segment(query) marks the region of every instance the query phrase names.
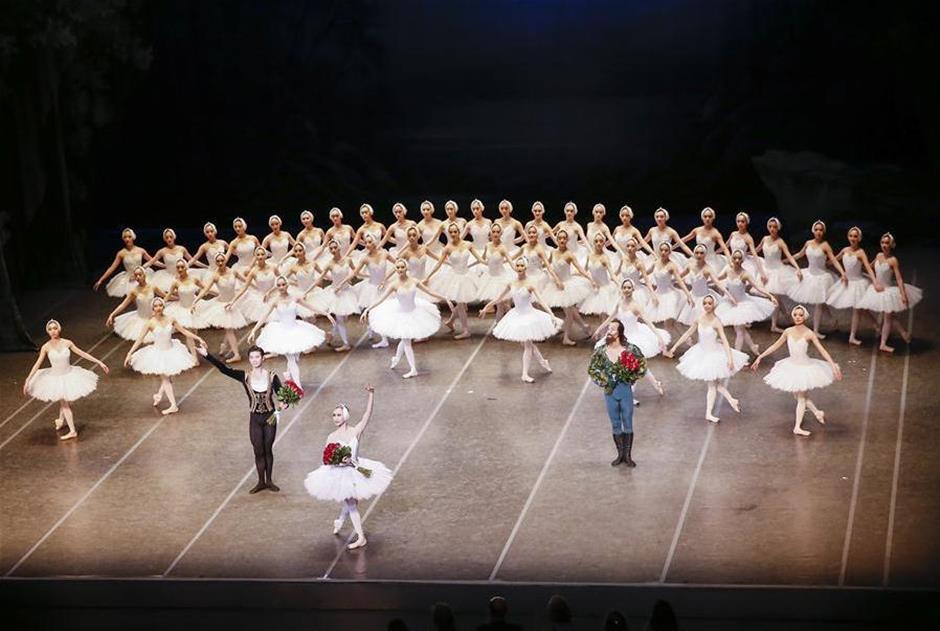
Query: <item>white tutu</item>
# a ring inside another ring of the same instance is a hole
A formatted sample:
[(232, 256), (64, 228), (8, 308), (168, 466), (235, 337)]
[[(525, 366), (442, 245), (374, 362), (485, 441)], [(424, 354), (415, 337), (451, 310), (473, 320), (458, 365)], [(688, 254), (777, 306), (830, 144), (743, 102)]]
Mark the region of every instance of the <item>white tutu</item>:
[(798, 303), (809, 304), (818, 304), (825, 303), (830, 289), (837, 280), (835, 275), (827, 271), (817, 272), (813, 272), (807, 269), (803, 271), (803, 275), (802, 280), (790, 287), (788, 294), (791, 299)]
[(631, 312), (620, 312), (617, 316), (624, 326), (624, 332), (628, 341), (638, 347), (645, 358), (649, 359), (659, 354), (661, 346), (668, 347), (671, 341), (671, 335), (665, 329), (657, 328), (652, 328), (646, 324), (638, 321), (636, 316)]
[(96, 389), (98, 377), (94, 372), (77, 366), (69, 366), (64, 369), (58, 368), (49, 368), (37, 370), (27, 388), (29, 395), (39, 400), (48, 402), (63, 401), (74, 401), (88, 395)]
[(202, 302), (196, 303), (195, 312), (184, 306), (177, 301), (171, 301), (166, 304), (165, 309), (166, 315), (172, 318), (185, 328), (191, 330), (207, 329), (209, 325), (205, 318), (205, 312), (207, 307), (206, 303)]
[[(782, 265), (773, 269), (765, 263), (764, 269), (768, 280), (764, 287), (765, 290), (776, 295), (787, 295), (792, 287), (798, 283), (797, 271), (792, 266), (786, 265)], [(757, 276), (752, 277), (757, 278)]]
[(492, 333), (494, 337), (505, 340), (521, 342), (528, 341), (542, 341), (558, 332), (561, 323), (552, 315), (539, 309), (535, 309), (531, 303), (531, 296), (527, 290), (516, 289), (512, 295), (514, 305), (494, 327)]
[(617, 305), (619, 298), (617, 287), (612, 283), (608, 281), (601, 283), (596, 291), (589, 286), (590, 293), (582, 300), (578, 306), (579, 312), (585, 315), (607, 315)]
[(437, 272), (431, 281), (433, 290), (455, 303), (471, 303), (479, 300), (479, 292), (476, 274), (468, 271), (461, 273), (455, 272), (445, 267)]
[(285, 323), (279, 319), (265, 324), (256, 341), (257, 345), (261, 347), (265, 352), (283, 355), (290, 354), (298, 354), (307, 352), (323, 343), (325, 339), (325, 333), (314, 325), (302, 320), (295, 320), (289, 323)]
[(227, 310), (225, 308), (226, 302), (218, 299), (211, 299), (205, 303), (205, 307), (202, 316), (208, 326), (213, 328), (234, 330), (242, 328), (249, 325), (249, 322), (237, 305)]
[[(114, 319), (113, 328), (115, 333), (123, 339), (131, 341), (136, 341), (149, 321), (150, 317), (142, 316), (139, 311), (132, 311), (116, 316)], [(152, 342), (152, 334), (148, 332), (143, 341), (147, 343)]]
[(909, 302), (906, 307), (902, 302), (900, 290), (897, 286), (886, 286), (882, 292), (877, 292), (873, 286), (869, 286), (857, 306), (862, 309), (866, 309), (877, 312), (900, 312), (916, 305), (923, 297), (923, 291), (919, 287), (904, 283)]
[(831, 368), (827, 362), (809, 357), (789, 357), (777, 361), (772, 368), (764, 378), (765, 383), (774, 389), (789, 392), (803, 392), (828, 386), (834, 381), (834, 376)]
[(161, 329), (166, 331), (166, 338), (170, 334), (168, 329), (157, 328), (154, 332), (155, 342), (137, 350), (130, 358), (130, 365), (135, 371), (145, 374), (168, 376), (176, 375), (196, 366), (197, 362), (185, 345), (178, 340), (172, 338), (158, 346)]
[[(675, 319), (679, 322), (688, 326), (695, 322), (699, 316), (703, 313), (703, 300), (705, 296), (697, 296), (693, 295), (693, 304), (689, 305), (682, 293), (677, 291), (679, 303), (679, 315)], [(659, 316), (663, 314), (658, 313), (655, 315)], [(656, 321), (664, 321), (662, 320), (653, 320)]]
[(846, 285), (838, 281), (830, 289), (826, 301), (829, 306), (838, 309), (857, 308), (871, 283), (867, 278), (850, 279)]
[(717, 332), (712, 327), (704, 328), (700, 325), (698, 329), (699, 341), (685, 352), (680, 358), (676, 368), (685, 377), (693, 380), (714, 381), (728, 378), (742, 369), (748, 363), (748, 357), (745, 353), (731, 349), (733, 369), (729, 369), (727, 352), (724, 347), (717, 339)]
[(771, 316), (776, 308), (772, 302), (766, 298), (745, 294), (737, 299), (737, 303), (733, 304), (727, 300), (721, 301), (716, 308), (715, 313), (724, 325), (731, 326), (744, 325), (765, 320)]
[(384, 288), (380, 290), (378, 286), (368, 281), (365, 281), (358, 284), (354, 287), (357, 299), (357, 303), (360, 309), (365, 309), (371, 306), (384, 292)]
[(153, 273), (150, 282), (165, 293), (169, 293), (171, 287), (178, 279), (175, 270), (171, 271), (168, 269), (160, 269)]
[[(250, 288), (239, 300), (235, 305), (249, 322), (257, 322), (264, 318), (270, 308), (272, 303), (264, 300), (264, 295), (256, 289)], [(267, 316), (267, 322), (272, 320), (273, 312)]]
[(440, 327), (441, 317), (437, 306), (421, 297), (416, 295), (416, 288), (406, 291), (400, 290), (369, 312), (369, 327), (375, 332), (394, 339), (423, 339), (434, 335)]
[(308, 493), (315, 498), (328, 501), (343, 502), (347, 499), (365, 500), (380, 494), (388, 487), (392, 479), (392, 472), (381, 462), (364, 458), (358, 458), (358, 465), (371, 470), (371, 475), (367, 477), (358, 471), (356, 467), (331, 465), (323, 465), (308, 474), (303, 482)]
[(506, 272), (495, 276), (488, 274), (484, 274), (480, 279), (478, 286), (478, 295), (481, 301), (488, 302), (494, 300), (504, 291), (511, 281), (511, 275)]
[[(132, 273), (125, 271), (121, 271), (110, 279), (106, 285), (106, 292), (108, 296), (123, 298), (129, 293), (131, 289), (137, 287), (137, 284)], [(148, 268), (144, 270), (149, 282), (152, 277), (153, 270)]]
[(347, 284), (337, 293), (332, 286), (326, 288), (323, 295), (324, 301), (327, 306), (326, 310), (334, 315), (342, 316), (346, 316), (358, 313), (360, 309), (357, 294), (353, 287)]
[(647, 316), (649, 320), (656, 323), (678, 318), (684, 306), (688, 306), (687, 300), (680, 290), (673, 288), (665, 292), (658, 291), (654, 293), (657, 303), (651, 299), (646, 310)]
[(588, 298), (593, 290), (588, 280), (581, 276), (572, 276), (563, 280), (563, 289), (559, 289), (551, 277), (546, 276), (539, 291), (540, 295), (547, 306), (554, 308), (561, 308), (574, 306)]

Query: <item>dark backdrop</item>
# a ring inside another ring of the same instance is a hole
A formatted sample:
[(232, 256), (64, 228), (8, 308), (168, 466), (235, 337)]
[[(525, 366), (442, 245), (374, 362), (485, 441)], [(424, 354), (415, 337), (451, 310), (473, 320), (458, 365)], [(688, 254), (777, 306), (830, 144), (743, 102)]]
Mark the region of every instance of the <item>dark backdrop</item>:
[[(730, 227), (735, 210), (748, 209), (758, 218), (780, 213), (789, 231), (807, 230), (813, 217), (886, 225), (909, 235), (907, 219), (929, 218), (935, 207), (931, 184), (940, 174), (936, 36), (937, 2), (882, 2), (627, 0), (434, 1), (166, 0), (159, 2), (101, 0), (110, 13), (73, 20), (52, 0), (14, 0), (18, 48), (5, 56), (6, 97), (22, 92), (20, 107), (5, 104), (0, 141), (11, 141), (4, 158), (3, 200), (16, 238), (7, 250), (15, 280), (42, 276), (28, 262), (37, 245), (36, 228), (56, 232), (64, 204), (71, 212), (62, 248), (77, 250), (56, 275), (86, 278), (119, 247), (119, 228), (134, 225), (148, 249), (158, 247), (158, 229), (173, 225), (180, 233), (214, 219), (226, 233), (234, 215), (248, 216), (253, 232), (264, 233), (266, 215), (278, 211), (294, 231), (300, 209), (313, 208), (322, 226), (329, 206), (340, 206), (352, 218), (360, 202), (369, 201), (386, 218), (393, 201), (404, 200), (415, 217), (419, 200), (456, 198), (465, 213), (470, 199), (481, 196), (493, 216), (498, 198), (510, 197), (522, 219), (533, 199), (542, 199), (555, 219), (565, 199), (579, 201), (584, 221), (594, 201), (606, 202), (613, 222), (620, 204), (631, 203), (644, 229), (659, 204), (671, 209), (679, 228), (690, 225), (705, 204), (717, 208), (721, 228)], [(32, 31), (47, 33), (48, 16), (71, 23), (74, 42), (24, 37)], [(58, 157), (49, 85), (62, 115), (62, 162)]]

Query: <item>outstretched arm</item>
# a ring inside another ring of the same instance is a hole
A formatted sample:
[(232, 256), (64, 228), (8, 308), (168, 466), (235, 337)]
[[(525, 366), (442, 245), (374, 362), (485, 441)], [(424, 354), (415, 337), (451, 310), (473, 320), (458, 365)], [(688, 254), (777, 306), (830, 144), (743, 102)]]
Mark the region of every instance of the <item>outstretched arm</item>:
[(105, 374), (109, 373), (108, 366), (98, 359), (81, 349), (71, 341), (69, 341), (69, 346), (70, 350), (80, 357), (99, 366)]
[(204, 345), (197, 346), (197, 352), (206, 359), (225, 375), (240, 382), (244, 382), (245, 376), (245, 371), (234, 369), (227, 365), (209, 352)]
[(759, 364), (762, 359), (779, 349), (786, 341), (787, 337), (787, 333), (783, 332), (776, 341), (756, 357), (750, 368), (752, 371), (756, 371)]
[(105, 271), (94, 285), (93, 288), (96, 292), (102, 283), (116, 270), (121, 263), (122, 257), (120, 252), (115, 255), (116, 256), (111, 264)]
[(360, 421), (353, 429), (356, 436), (360, 436), (364, 431), (372, 417), (374, 405), (374, 386), (367, 384), (364, 389), (368, 392), (368, 398), (366, 408)]
[(673, 357), (675, 350), (691, 336), (697, 327), (697, 321), (693, 321), (693, 322), (683, 334), (676, 340), (671, 348), (664, 354), (668, 357)]
[(128, 307), (135, 298), (135, 292), (131, 291), (126, 295), (122, 301), (109, 315), (106, 321), (106, 326), (109, 327), (113, 326), (114, 318)]

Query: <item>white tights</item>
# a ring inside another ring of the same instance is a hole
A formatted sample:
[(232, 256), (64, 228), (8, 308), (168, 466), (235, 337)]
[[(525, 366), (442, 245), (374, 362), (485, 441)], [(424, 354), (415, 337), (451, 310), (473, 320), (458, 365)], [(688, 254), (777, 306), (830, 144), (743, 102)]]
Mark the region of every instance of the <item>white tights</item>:
[(415, 362), (415, 358), (411, 339), (400, 339), (396, 349), (396, 353), (393, 362), (393, 366), (397, 365), (403, 354), (408, 362), (410, 370), (407, 374), (409, 376), (414, 376), (417, 372)]
[(333, 329), (335, 334), (338, 334), (344, 345), (348, 346), (349, 344), (348, 335), (346, 327), (346, 316), (342, 315), (334, 315), (335, 322)]
[(338, 520), (339, 524), (338, 530), (345, 522), (347, 516), (350, 518), (355, 532), (359, 538), (364, 538), (364, 534), (362, 526), (361, 516), (358, 510), (358, 501), (354, 499), (347, 499), (343, 504)]
[(287, 367), (287, 371), (292, 379), (297, 385), (302, 387), (299, 365), (299, 354), (295, 353), (286, 354)]

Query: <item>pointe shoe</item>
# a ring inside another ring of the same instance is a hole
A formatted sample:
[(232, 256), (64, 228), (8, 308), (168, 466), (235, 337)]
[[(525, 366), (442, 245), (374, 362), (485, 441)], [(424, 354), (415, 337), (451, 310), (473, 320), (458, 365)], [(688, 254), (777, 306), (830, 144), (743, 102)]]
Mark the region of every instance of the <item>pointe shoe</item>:
[(367, 540), (364, 536), (360, 536), (353, 542), (346, 546), (348, 550), (352, 550), (363, 547), (367, 544)]
[(255, 494), (267, 487), (263, 481), (259, 481), (253, 488), (249, 490), (249, 494)]
[(54, 419), (54, 422), (55, 430), (60, 430), (64, 426), (65, 422), (61, 417)]
[(374, 349), (385, 348), (389, 346), (389, 344), (387, 340), (380, 340), (380, 341), (372, 344), (370, 347)]
[(280, 489), (277, 485), (272, 482), (274, 481), (270, 481), (266, 483), (266, 488), (272, 491), (273, 492), (278, 492), (281, 490)]
[(72, 431), (68, 433), (59, 437), (60, 440), (67, 440), (75, 438), (78, 436), (77, 432)]
[(770, 330), (773, 333), (783, 333), (785, 329), (783, 329), (778, 326), (776, 327), (771, 327)]
[(397, 356), (393, 356), (390, 362), (390, 368), (392, 369), (396, 368), (400, 361), (400, 358)]
[(539, 363), (546, 372), (551, 373), (553, 372), (551, 367), (547, 359), (543, 358), (539, 361)]
[(568, 346), (576, 346), (576, 342), (566, 337), (562, 340), (562, 344)]
[(814, 415), (817, 421), (821, 424), (825, 425), (825, 412), (821, 410), (815, 413), (814, 414)]
[(793, 433), (794, 435), (803, 436), (810, 436), (811, 432), (804, 429), (800, 427), (797, 427), (793, 429)]
[(344, 522), (340, 519), (337, 519), (333, 521), (333, 533), (334, 535), (338, 535), (342, 527)]
[(340, 353), (343, 352), (347, 352), (351, 350), (351, 346), (347, 344), (345, 344), (341, 346), (334, 349), (334, 352)]
[(738, 399), (732, 399), (728, 401), (728, 402), (730, 406), (736, 413), (740, 413), (740, 403)]
[(162, 394), (154, 394), (152, 397), (153, 402), (152, 404), (155, 408), (161, 402), (163, 397)]
[(241, 361), (241, 356), (236, 354), (231, 356), (227, 359), (225, 361), (226, 364), (233, 364), (238, 362)]
[(749, 346), (749, 349), (752, 354), (756, 356), (760, 354), (759, 351), (759, 345), (755, 343)]
[(857, 346), (862, 344), (862, 341), (854, 337), (850, 337), (848, 341), (848, 343), (854, 345), (858, 345)]
[(826, 339), (827, 336), (824, 334), (818, 332), (814, 332), (816, 335), (820, 340), (825, 339)]
[(416, 370), (412, 370), (401, 376), (405, 379), (409, 379), (414, 377), (418, 375), (419, 374)]
[(522, 381), (526, 383), (534, 383), (534, 379), (532, 378), (528, 375), (523, 375), (521, 378)]
[(884, 344), (883, 344), (879, 346), (879, 351), (890, 353), (894, 353), (895, 350), (894, 347), (888, 346)]
[(661, 381), (657, 379), (654, 383), (654, 387), (660, 397), (664, 396), (665, 393), (663, 385)]
[(711, 414), (706, 414), (705, 419), (713, 423), (718, 423), (720, 420), (720, 418), (715, 416)]
[(168, 415), (176, 413), (180, 410), (179, 409), (176, 405), (168, 407), (160, 412), (164, 415)]
[(470, 337), (471, 333), (467, 330), (465, 330), (459, 334), (454, 335), (452, 339), (459, 340), (466, 339)]

